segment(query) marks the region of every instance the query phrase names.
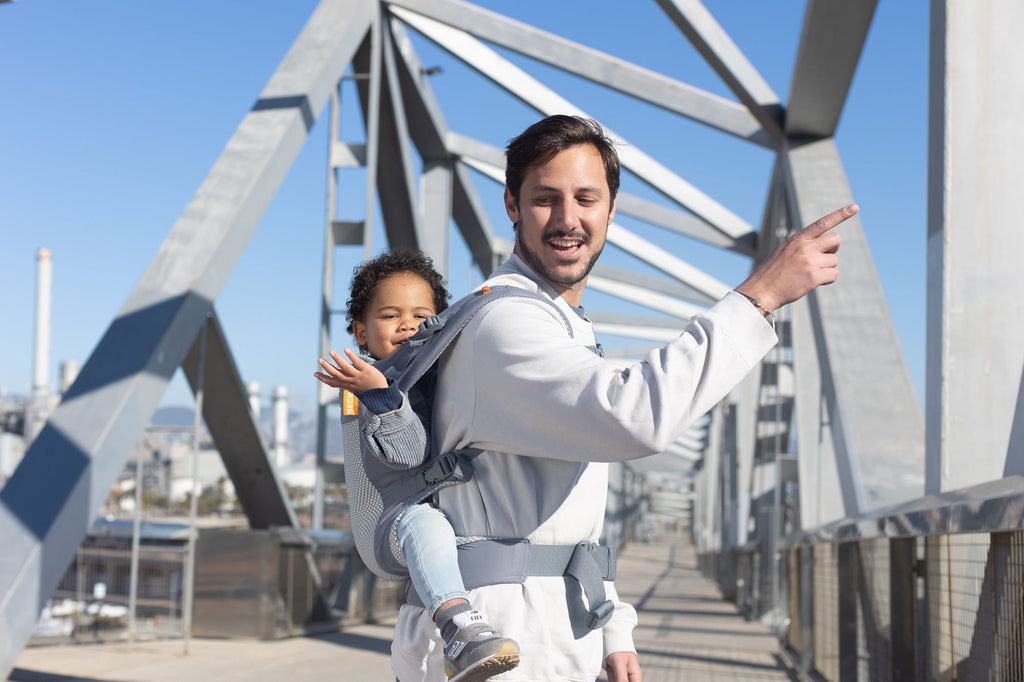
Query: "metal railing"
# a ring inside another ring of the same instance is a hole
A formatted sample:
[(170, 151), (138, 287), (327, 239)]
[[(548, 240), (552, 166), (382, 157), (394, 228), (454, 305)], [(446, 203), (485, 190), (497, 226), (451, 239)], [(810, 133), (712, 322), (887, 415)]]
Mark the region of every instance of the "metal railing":
[[(268, 640), (375, 620), (394, 613), (404, 600), (404, 584), (380, 581), (362, 565), (349, 535), (335, 531), (306, 532), (289, 529), (265, 531), (201, 530), (197, 563), (198, 587), (192, 634), (199, 636), (250, 636)], [(133, 603), (131, 596), (132, 548), (109, 538), (87, 536), (40, 616), (29, 645), (90, 641), (121, 641), (136, 638), (184, 638), (184, 581), (189, 552), (183, 542), (138, 547), (137, 593)]]
[(80, 548), (53, 595), (42, 611), (30, 644), (54, 643), (64, 641), (107, 641), (128, 639), (135, 636), (182, 637), (182, 580), (186, 558), (184, 546), (146, 547), (139, 549), (139, 592), (135, 602), (135, 613), (131, 613), (130, 578), (132, 554), (130, 549), (94, 546), (88, 539)]
[[(702, 573), (718, 582), (724, 594), (737, 603), (748, 617), (764, 619), (775, 627), (784, 651), (803, 678), (846, 682), (854, 680), (1024, 681), (1024, 477), (1017, 476), (914, 501), (782, 538), (776, 563), (767, 543), (752, 543), (730, 551), (701, 554)], [(764, 588), (764, 567), (778, 566), (778, 604), (772, 604), (772, 591)]]

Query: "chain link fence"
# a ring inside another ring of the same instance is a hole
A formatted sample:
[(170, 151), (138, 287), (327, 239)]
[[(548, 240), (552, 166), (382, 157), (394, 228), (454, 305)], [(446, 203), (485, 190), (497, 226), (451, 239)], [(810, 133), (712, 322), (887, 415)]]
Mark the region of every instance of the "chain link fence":
[[(776, 556), (767, 543), (753, 542), (743, 547), (700, 555), (700, 567), (751, 618), (760, 618), (776, 629), (784, 653), (804, 678), (844, 682), (914, 680), (972, 682), (1006, 682), (1024, 680), (1024, 529), (1020, 518), (1024, 503), (1024, 477), (1012, 477), (992, 483), (925, 499), (783, 538)], [(760, 567), (773, 568), (779, 587), (777, 604), (771, 590), (763, 589)]]

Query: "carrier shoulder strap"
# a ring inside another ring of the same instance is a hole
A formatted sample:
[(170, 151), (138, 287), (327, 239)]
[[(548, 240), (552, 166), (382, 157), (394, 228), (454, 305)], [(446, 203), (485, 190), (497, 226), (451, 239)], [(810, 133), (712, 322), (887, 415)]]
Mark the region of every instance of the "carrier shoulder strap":
[[(571, 339), (574, 334), (573, 326), (565, 314), (548, 296), (513, 285), (494, 285), (481, 288), (456, 301), (439, 315), (432, 316), (422, 322), (418, 331), (396, 353), (374, 364), (390, 383), (395, 384), (404, 393), (408, 394), (418, 381), (433, 368), (442, 354), (483, 307), (503, 299), (513, 297), (543, 301), (559, 314)], [(392, 500), (402, 500), (406, 504), (414, 503), (448, 485), (469, 480), (473, 473), (472, 460), (482, 451), (477, 448), (464, 448), (454, 452), (442, 453), (428, 457), (416, 470), (415, 475), (391, 484), (387, 497)]]
[(511, 297), (525, 298), (543, 301), (556, 310), (564, 323), (570, 337), (574, 337), (573, 326), (565, 314), (548, 296), (512, 285), (496, 285), (482, 287), (455, 302), (444, 311), (423, 321), (418, 331), (396, 352), (389, 357), (374, 364), (390, 383), (395, 383), (402, 392), (407, 392), (426, 373), (472, 319), (484, 306), (501, 299)]

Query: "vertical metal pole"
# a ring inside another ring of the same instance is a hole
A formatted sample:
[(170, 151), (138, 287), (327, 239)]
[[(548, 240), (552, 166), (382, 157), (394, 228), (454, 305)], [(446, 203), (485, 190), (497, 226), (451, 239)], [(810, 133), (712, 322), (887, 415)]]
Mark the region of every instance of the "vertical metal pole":
[(193, 429), (192, 476), (192, 492), (191, 496), (187, 560), (185, 570), (183, 616), (183, 632), (184, 654), (189, 654), (190, 636), (193, 612), (195, 550), (197, 533), (196, 529), (199, 467), (200, 428), (202, 421), (205, 361), (209, 318), (209, 314), (202, 330), (195, 396), (196, 402)]
[(801, 629), (800, 633), (801, 651), (800, 662), (802, 672), (808, 673), (814, 669), (816, 656), (815, 647), (815, 632), (817, 625), (815, 621), (814, 587), (815, 571), (814, 545), (806, 544), (799, 549), (800, 572), (800, 590), (799, 601)]
[(85, 570), (81, 547), (76, 551), (76, 579), (75, 600), (76, 604), (73, 616), (74, 629), (72, 634), (76, 638), (81, 626), (84, 598)]
[[(325, 231), (322, 278), (322, 297), (319, 351), (319, 356), (326, 358), (331, 345), (331, 325), (333, 301), (333, 265), (335, 244), (333, 225), (336, 216), (337, 182), (333, 151), (334, 146), (339, 137), (340, 103), (339, 84), (331, 91), (329, 120), (327, 185)], [(326, 454), (327, 402), (333, 394), (328, 387), (318, 382), (317, 391), (317, 410), (318, 414), (314, 495), (311, 527), (318, 530), (323, 529), (324, 513), (324, 471)]]
[(721, 552), (732, 551), (740, 542), (738, 511), (738, 488), (735, 479), (738, 472), (737, 443), (738, 438), (736, 418), (737, 407), (735, 403), (727, 402), (722, 405), (724, 427), (723, 444), (721, 450), (722, 498)]
[(915, 570), (916, 548), (916, 537), (894, 538), (889, 540), (890, 552), (890, 629), (892, 676), (894, 682), (917, 680), (917, 648), (916, 644), (917, 630), (917, 590)]
[(859, 545), (855, 540), (837, 544), (838, 608), (839, 682), (856, 682), (858, 675), (859, 633), (859, 619), (857, 611), (859, 598), (858, 586), (860, 557)]
[(379, 137), (380, 123), (382, 75), (381, 56), (381, 17), (379, 11), (375, 17), (371, 33), (370, 81), (366, 128), (367, 139), (366, 158), (366, 174), (365, 213), (363, 237), (364, 249), (364, 258), (369, 259), (373, 254), (373, 219), (376, 205), (377, 173), (380, 142)]
[(130, 575), (129, 604), (128, 641), (133, 642), (136, 632), (136, 617), (138, 590), (139, 553), (140, 546), (141, 524), (142, 491), (143, 479), (143, 463), (141, 455), (145, 446), (140, 442), (136, 454), (135, 507), (134, 506)]
[[(774, 466), (775, 483), (772, 512), (771, 534), (772, 614), (773, 629), (776, 634), (780, 634), (783, 621), (783, 613), (780, 603), (780, 577), (781, 559), (779, 549), (782, 525), (782, 445), (780, 436), (782, 432), (781, 423), (782, 416), (781, 395), (781, 365), (783, 360), (782, 349), (777, 345), (772, 352), (775, 373), (774, 388), (768, 391), (775, 403)], [(780, 317), (785, 313), (780, 312)]]

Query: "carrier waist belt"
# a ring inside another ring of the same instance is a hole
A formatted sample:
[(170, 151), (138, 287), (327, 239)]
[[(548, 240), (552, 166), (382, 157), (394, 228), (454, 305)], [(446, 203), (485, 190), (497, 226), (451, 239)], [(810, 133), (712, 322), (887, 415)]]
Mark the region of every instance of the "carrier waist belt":
[[(530, 576), (570, 576), (580, 584), (590, 606), (587, 612), (586, 626), (592, 630), (603, 626), (612, 616), (613, 604), (607, 598), (603, 582), (614, 580), (616, 575), (616, 549), (594, 543), (584, 542), (571, 545), (547, 545), (535, 544), (523, 539), (482, 539), (458, 545), (458, 556), (463, 582), (467, 590), (489, 585), (507, 583), (522, 583)], [(418, 594), (410, 583), (407, 588), (406, 600), (411, 606), (424, 607)]]

